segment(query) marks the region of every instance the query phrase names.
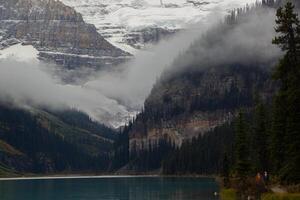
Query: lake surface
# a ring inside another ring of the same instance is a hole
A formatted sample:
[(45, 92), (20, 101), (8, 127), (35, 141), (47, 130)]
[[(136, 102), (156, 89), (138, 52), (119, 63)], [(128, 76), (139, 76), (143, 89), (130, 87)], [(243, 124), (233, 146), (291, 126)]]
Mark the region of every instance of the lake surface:
[(57, 179), (17, 180), (0, 180), (0, 199), (3, 200), (215, 200), (220, 199), (213, 193), (219, 190), (218, 186), (214, 179), (206, 178), (176, 177), (99, 177), (97, 178), (77, 178), (67, 179), (63, 178)]

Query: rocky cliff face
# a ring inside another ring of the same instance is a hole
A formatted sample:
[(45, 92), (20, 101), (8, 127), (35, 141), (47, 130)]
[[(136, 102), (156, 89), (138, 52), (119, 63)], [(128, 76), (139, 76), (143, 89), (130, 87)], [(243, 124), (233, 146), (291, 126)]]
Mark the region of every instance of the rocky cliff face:
[(115, 47), (108, 42), (98, 33), (93, 25), (88, 24), (83, 21), (81, 14), (77, 13), (73, 8), (66, 6), (58, 0), (0, 0), (0, 29), (2, 30), (0, 35), (0, 47), (3, 48), (12, 42), (7, 42), (13, 38), (15, 42), (22, 42), (25, 44), (31, 44), (40, 51), (40, 58), (48, 61), (52, 61), (72, 68), (80, 66), (92, 67), (97, 68), (119, 64), (128, 58), (129, 54)]
[(150, 95), (145, 103), (145, 109), (136, 119), (129, 134), (130, 140), (130, 152), (134, 153), (156, 147), (161, 140), (165, 140), (169, 143), (178, 147), (185, 141), (206, 133), (214, 128), (232, 120), (240, 108), (251, 109), (254, 103), (253, 94), (257, 91), (265, 98), (269, 98), (274, 88), (269, 78), (269, 73), (261, 68), (250, 66), (234, 66), (212, 68), (204, 71), (185, 72), (158, 82), (154, 87)]
[(166, 39), (176, 33), (179, 30), (172, 30), (160, 28), (159, 27), (155, 28), (149, 27), (151, 28), (145, 28), (135, 32), (128, 33), (124, 35), (124, 42), (136, 49), (140, 49), (145, 48), (145, 45), (148, 44), (155, 44), (162, 40), (162, 39)]
[(159, 147), (159, 143), (163, 140), (172, 145), (179, 147), (186, 141), (205, 133), (222, 124), (231, 120), (234, 116), (235, 112), (228, 110), (217, 110), (213, 112), (203, 112), (199, 111), (191, 113), (176, 117), (176, 120), (162, 120), (158, 122), (150, 122), (150, 120), (145, 123), (144, 122), (136, 121), (130, 133), (129, 150), (131, 152), (138, 153), (139, 151), (150, 150), (151, 152), (151, 148), (155, 148)]

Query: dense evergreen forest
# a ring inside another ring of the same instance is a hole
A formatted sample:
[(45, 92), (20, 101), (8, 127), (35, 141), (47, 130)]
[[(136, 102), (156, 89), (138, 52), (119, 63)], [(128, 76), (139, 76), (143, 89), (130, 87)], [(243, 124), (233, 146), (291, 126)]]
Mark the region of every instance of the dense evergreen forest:
[(255, 108), (249, 112), (241, 111), (234, 121), (221, 127), (217, 128), (213, 131), (184, 144), (163, 162), (163, 171), (168, 174), (179, 173), (215, 173), (240, 177), (253, 176), (258, 172), (267, 171), (278, 177), (282, 183), (294, 184), (300, 182), (300, 104), (300, 27), (298, 15), (295, 12), (293, 4), (287, 3), (284, 8), (280, 7), (277, 12), (276, 23), (276, 29), (277, 35), (272, 42), (281, 47), (285, 54), (273, 72), (273, 79), (279, 83), (279, 87), (274, 96), (272, 103), (263, 101), (257, 96)]
[[(120, 138), (117, 149), (128, 149), (128, 142), (125, 138), (134, 137), (133, 132), (146, 136), (150, 128), (174, 127), (176, 124), (181, 123), (191, 116), (198, 112), (217, 113), (221, 110), (227, 113), (233, 113), (240, 108), (252, 109), (255, 104), (253, 93), (255, 90), (269, 102), (277, 85), (271, 79), (271, 63), (259, 63), (259, 61), (238, 63), (229, 63), (206, 67), (196, 61), (191, 62), (187, 65), (181, 60), (187, 60), (188, 55), (198, 53), (197, 49), (200, 48), (219, 45), (218, 33), (222, 33), (225, 35), (230, 35), (232, 29), (242, 22), (247, 21), (248, 16), (253, 15), (256, 11), (265, 12), (264, 7), (275, 7), (275, 1), (268, 1), (261, 5), (234, 10), (226, 19), (224, 24), (220, 24), (203, 37), (201, 41), (196, 41), (187, 52), (179, 56), (174, 62), (175, 67), (170, 70), (166, 70), (154, 86), (149, 96), (146, 100), (142, 111), (124, 131), (123, 146)], [(136, 151), (134, 145), (132, 147), (132, 155), (123, 157), (129, 158), (129, 162), (135, 170), (143, 171), (154, 170), (154, 166), (160, 166), (163, 159), (175, 148), (173, 144), (165, 141), (160, 143), (168, 147), (158, 153), (161, 160), (150, 158), (157, 156), (156, 150), (150, 147), (141, 154)], [(144, 161), (147, 160), (155, 162), (145, 166)]]
[[(300, 31), (299, 18), (292, 3), (285, 4), (285, 1), (265, 1), (260, 5), (235, 11), (226, 19), (226, 23), (233, 25), (238, 22), (240, 18), (246, 16), (254, 10), (266, 7), (279, 8), (276, 15), (276, 25), (275, 29), (277, 33), (272, 43), (280, 47), (284, 55), (280, 60), (276, 67), (270, 70), (263, 70), (259, 67), (247, 67), (239, 65), (230, 66), (217, 70), (230, 73), (237, 73), (245, 82), (243, 91), (233, 85), (231, 90), (221, 96), (216, 92), (207, 93), (201, 97), (194, 96), (192, 88), (201, 88), (201, 77), (207, 77), (207, 74), (194, 71), (188, 72), (181, 72), (167, 76), (154, 86), (154, 90), (159, 90), (160, 85), (173, 84), (176, 91), (170, 95), (159, 96), (155, 98), (148, 98), (145, 103), (145, 108), (129, 126), (125, 127), (116, 149), (116, 156), (124, 158), (117, 166), (132, 165), (138, 170), (144, 171), (156, 169), (162, 166), (162, 172), (166, 174), (221, 174), (226, 177), (241, 177), (254, 176), (258, 172), (268, 171), (273, 177), (277, 177), (281, 183), (296, 184), (300, 182), (300, 173), (299, 169), (300, 163), (300, 132), (299, 128), (300, 122), (300, 94), (299, 89), (300, 81)], [(196, 111), (211, 111), (225, 107), (229, 110), (238, 108), (239, 112), (232, 120), (206, 133), (185, 142), (179, 148), (167, 141), (163, 142), (155, 149), (150, 147), (138, 153), (133, 150), (129, 153), (129, 144), (128, 139), (133, 130), (146, 135), (148, 127), (161, 127), (164, 122), (172, 120), (175, 124), (178, 117), (190, 114)], [(299, 10), (299, 2), (294, 2)], [(251, 77), (260, 77), (254, 81)], [(186, 84), (179, 87), (178, 83)], [(256, 74), (253, 70), (258, 70)]]
[(36, 110), (32, 113), (27, 110), (20, 109), (2, 105), (0, 107), (0, 165), (14, 170), (19, 172), (44, 173), (64, 172), (87, 171), (107, 171), (110, 165), (109, 158), (109, 153), (113, 145), (105, 140), (96, 138), (94, 134), (103, 135), (108, 135), (107, 141), (112, 137), (116, 137), (116, 133), (105, 127), (92, 121), (85, 115), (76, 111), (69, 111), (51, 116), (48, 112), (41, 111), (38, 115)]

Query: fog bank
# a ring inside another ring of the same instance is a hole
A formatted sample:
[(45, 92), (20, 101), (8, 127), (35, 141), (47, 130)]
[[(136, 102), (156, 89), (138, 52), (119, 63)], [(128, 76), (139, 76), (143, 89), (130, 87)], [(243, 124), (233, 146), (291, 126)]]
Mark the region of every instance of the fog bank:
[(187, 30), (178, 33), (172, 37), (136, 55), (134, 59), (123, 66), (121, 72), (102, 71), (93, 75), (93, 79), (82, 85), (59, 84), (45, 69), (50, 67), (34, 59), (23, 61), (19, 61), (13, 57), (0, 59), (0, 101), (10, 101), (19, 106), (46, 106), (55, 109), (75, 108), (86, 113), (99, 122), (116, 127), (122, 125), (138, 111), (142, 108), (145, 99), (149, 94), (156, 81), (166, 69), (171, 74), (179, 71), (190, 70), (192, 65), (197, 70), (212, 66), (236, 63), (254, 64), (265, 66), (264, 64), (276, 63), (281, 54), (280, 50), (270, 43), (275, 34), (274, 30), (275, 10), (270, 9), (259, 11), (240, 21), (239, 25), (225, 28), (219, 24), (224, 15), (221, 11), (207, 16), (202, 22), (194, 25)]
[(96, 80), (91, 81), (85, 84), (86, 87), (94, 89), (109, 97), (117, 100), (128, 107), (135, 109), (140, 109), (143, 105), (144, 100), (149, 94), (156, 81), (163, 72), (168, 73), (171, 77), (173, 73), (188, 70), (201, 70), (206, 68), (220, 65), (241, 64), (265, 67), (274, 66), (282, 54), (279, 48), (272, 44), (272, 39), (275, 35), (274, 27), (275, 25), (275, 10), (270, 8), (266, 8), (253, 11), (246, 16), (241, 17), (237, 25), (225, 25), (220, 23), (221, 17), (214, 14), (204, 21), (210, 23), (200, 23), (195, 25), (188, 30), (180, 32), (174, 37), (166, 41), (163, 41), (151, 49), (151, 52), (141, 52), (136, 58), (126, 65), (124, 73), (105, 73), (101, 72)]
[(114, 100), (108, 98), (97, 91), (81, 86), (69, 85), (65, 85), (58, 83), (47, 73), (41, 69), (50, 67), (34, 61), (28, 62), (20, 62), (9, 58), (0, 61), (0, 100), (5, 103), (6, 102), (12, 103), (17, 106), (23, 107), (24, 106), (48, 107), (52, 109), (68, 109), (72, 108), (80, 110), (84, 112), (94, 119), (111, 126), (117, 127), (126, 121), (130, 114), (125, 107), (119, 104)]

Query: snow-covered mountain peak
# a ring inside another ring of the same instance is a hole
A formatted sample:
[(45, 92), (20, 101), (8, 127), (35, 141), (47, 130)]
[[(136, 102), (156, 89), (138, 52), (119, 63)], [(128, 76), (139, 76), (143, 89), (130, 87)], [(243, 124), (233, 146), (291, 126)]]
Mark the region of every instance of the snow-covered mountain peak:
[[(206, 19), (204, 18), (216, 11), (224, 15), (232, 9), (244, 6), (248, 3), (255, 3), (257, 0), (99, 0), (60, 0), (65, 4), (75, 8), (79, 12), (83, 15), (84, 19), (89, 23), (94, 24), (102, 35), (113, 44), (129, 52), (134, 53), (133, 47), (137, 48), (144, 45), (142, 43), (147, 43), (147, 39), (151, 41), (148, 36), (143, 35), (143, 31), (151, 29), (163, 29), (167, 31), (172, 31), (185, 28), (190, 25)], [(157, 30), (154, 34), (157, 34)]]

